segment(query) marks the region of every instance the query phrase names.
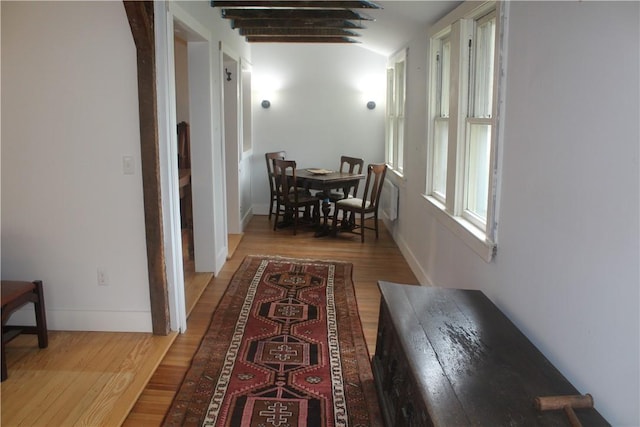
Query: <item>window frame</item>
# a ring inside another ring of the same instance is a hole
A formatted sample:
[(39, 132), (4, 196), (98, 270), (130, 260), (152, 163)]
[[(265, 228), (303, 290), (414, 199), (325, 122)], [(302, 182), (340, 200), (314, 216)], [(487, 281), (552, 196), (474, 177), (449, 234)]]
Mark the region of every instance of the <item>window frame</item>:
[[(505, 80), (506, 29), (503, 24), (508, 13), (508, 3), (491, 1), (482, 3), (465, 2), (433, 26), (429, 34), (429, 65), (427, 127), (427, 176), (424, 198), (431, 213), (486, 261), (490, 263), (497, 251), (497, 226), (498, 222), (496, 206), (499, 200), (499, 184), (500, 172), (498, 156), (502, 133), (500, 117), (504, 114), (502, 110)], [(476, 22), (480, 22), (495, 13), (495, 37), (493, 49), (493, 71), (491, 117), (472, 117), (474, 91), (470, 86), (474, 76), (475, 48), (469, 56), (469, 40), (476, 40)], [(450, 86), (448, 142), (446, 168), (446, 197), (442, 197), (434, 191), (435, 155), (435, 124), (440, 114), (437, 85), (438, 71), (435, 56), (441, 42), (448, 38), (451, 43), (451, 82), (460, 82)], [(486, 216), (486, 220), (466, 208), (469, 186), (467, 182), (470, 126), (474, 124), (490, 124), (490, 137)]]
[[(404, 48), (389, 59), (387, 67), (387, 96), (385, 130), (385, 160), (389, 168), (400, 176), (404, 175), (405, 158), (406, 116), (406, 90), (408, 49)], [(401, 66), (401, 72), (397, 71)]]
[[(438, 161), (443, 154), (448, 150), (448, 142), (441, 148), (437, 137), (442, 136), (438, 131), (445, 123), (447, 128), (447, 136), (450, 123), (450, 104), (449, 100), (450, 74), (451, 60), (450, 62), (451, 42), (450, 38), (451, 32), (448, 28), (445, 33), (440, 35), (437, 39), (437, 45), (435, 45), (432, 51), (433, 70), (432, 75), (431, 85), (435, 87), (434, 97), (432, 101), (434, 110), (433, 125), (431, 137), (433, 141), (430, 148), (431, 154), (430, 159), (428, 164), (432, 171), (431, 178), (430, 194), (442, 204), (446, 204), (447, 172), (447, 164), (446, 159), (441, 165)], [(446, 58), (446, 70), (448, 74), (445, 79), (444, 71), (445, 69), (445, 46), (448, 46)], [(440, 179), (435, 179), (440, 174), (444, 175), (444, 182)], [(446, 93), (446, 114), (443, 107), (445, 99)]]

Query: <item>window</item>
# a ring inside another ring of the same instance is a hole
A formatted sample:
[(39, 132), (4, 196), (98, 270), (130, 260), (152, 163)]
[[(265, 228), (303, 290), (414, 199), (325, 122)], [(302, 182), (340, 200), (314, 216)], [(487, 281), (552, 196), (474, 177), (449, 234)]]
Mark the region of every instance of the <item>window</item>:
[(496, 162), (497, 142), (496, 121), (498, 109), (496, 99), (499, 85), (496, 46), (500, 38), (497, 16), (505, 11), (503, 5), (498, 6), (493, 2), (480, 3), (465, 2), (449, 17), (450, 21), (436, 23), (430, 39), (430, 68), (429, 95), (427, 185), (426, 198), (438, 218), (487, 260), (491, 260), (495, 252), (496, 230), (495, 208), (497, 169)]
[(392, 58), (387, 69), (387, 99), (386, 122), (386, 161), (389, 166), (398, 173), (402, 175), (404, 167), (404, 143), (405, 121), (406, 67), (406, 49)]
[(486, 228), (490, 164), (492, 125), (494, 64), (495, 26), (495, 11), (475, 22), (476, 29), (474, 38), (470, 44), (470, 54), (474, 54), (469, 68), (470, 80), (468, 111), (466, 119), (466, 130), (464, 196), (463, 216), (479, 228)]
[(446, 197), (447, 159), (449, 116), (449, 97), (450, 75), (450, 56), (451, 46), (449, 38), (446, 37), (436, 41), (438, 48), (435, 55), (435, 104), (435, 114), (433, 126), (433, 158), (431, 164), (433, 172), (433, 178), (432, 195), (437, 198), (440, 202), (445, 203)]

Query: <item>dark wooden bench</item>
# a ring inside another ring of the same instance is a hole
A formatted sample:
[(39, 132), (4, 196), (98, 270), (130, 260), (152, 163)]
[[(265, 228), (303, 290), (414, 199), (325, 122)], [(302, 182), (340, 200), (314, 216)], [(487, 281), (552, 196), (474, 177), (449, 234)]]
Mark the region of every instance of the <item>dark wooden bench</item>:
[[(5, 344), (21, 333), (30, 334), (37, 334), (39, 348), (46, 348), (48, 345), (48, 339), (42, 281), (35, 281), (31, 282), (23, 281), (3, 281), (1, 283), (1, 306), (2, 328), (2, 335), (1, 356), (2, 360), (1, 373), (1, 382), (7, 378), (7, 370), (5, 352)], [(33, 303), (35, 312), (36, 326), (24, 325), (6, 325), (6, 324), (12, 313), (28, 303)]]
[[(535, 406), (536, 398), (546, 396), (577, 396), (579, 392), (502, 312), (480, 291), (404, 285), (380, 281), (379, 285), (382, 295), (376, 349), (373, 359), (373, 371), (387, 427), (422, 426), (569, 426), (568, 416), (561, 410), (540, 411)], [(575, 409), (575, 414), (583, 426), (605, 426), (610, 424), (593, 408)]]

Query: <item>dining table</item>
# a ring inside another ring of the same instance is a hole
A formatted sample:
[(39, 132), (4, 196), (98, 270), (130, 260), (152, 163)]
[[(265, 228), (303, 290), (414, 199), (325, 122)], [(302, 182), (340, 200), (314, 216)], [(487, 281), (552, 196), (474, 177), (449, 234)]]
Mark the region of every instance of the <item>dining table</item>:
[(345, 197), (347, 197), (350, 189), (366, 176), (360, 173), (356, 173), (342, 172), (318, 168), (304, 168), (302, 169), (296, 169), (295, 173), (298, 187), (302, 187), (309, 190), (316, 190), (325, 195), (322, 201), (321, 209), (323, 214), (323, 220), (315, 234), (316, 238), (330, 234), (330, 227), (328, 221), (331, 205), (328, 195), (331, 190), (335, 190), (342, 191)]

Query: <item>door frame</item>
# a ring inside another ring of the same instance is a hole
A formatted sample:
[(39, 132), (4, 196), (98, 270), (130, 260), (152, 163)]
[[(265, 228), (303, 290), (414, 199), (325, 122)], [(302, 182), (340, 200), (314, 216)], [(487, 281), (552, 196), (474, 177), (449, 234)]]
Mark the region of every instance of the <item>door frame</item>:
[(220, 136), (214, 122), (216, 109), (220, 115), (220, 106), (215, 108), (214, 72), (219, 79), (222, 71), (214, 68), (211, 32), (187, 13), (176, 2), (123, 1), (137, 50), (141, 149), (149, 284), (153, 333), (157, 335), (167, 335), (170, 330), (186, 331), (186, 319), (178, 183), (174, 61), (173, 52), (174, 21), (198, 36), (198, 41), (189, 46), (189, 79), (199, 83), (189, 85), (190, 111), (198, 111), (196, 115), (191, 114), (193, 221), (196, 271), (219, 273), (225, 261), (228, 252), (223, 181), (224, 177), (223, 147), (219, 147)]

